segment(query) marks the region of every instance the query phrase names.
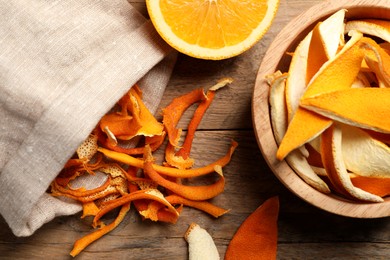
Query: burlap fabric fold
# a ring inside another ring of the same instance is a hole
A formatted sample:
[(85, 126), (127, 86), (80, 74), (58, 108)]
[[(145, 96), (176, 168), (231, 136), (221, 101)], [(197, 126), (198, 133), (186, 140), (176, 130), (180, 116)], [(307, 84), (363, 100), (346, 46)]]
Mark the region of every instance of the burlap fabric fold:
[(175, 54), (156, 33), (151, 23), (140, 14), (125, 0), (0, 0), (0, 183), (0, 212), (16, 236), (28, 236), (45, 223), (60, 215), (67, 215), (77, 213), (82, 208), (76, 203), (66, 202), (50, 196), (45, 192), (52, 181), (81, 142), (88, 136), (99, 120), (129, 89), (135, 82), (140, 82), (148, 106), (152, 111), (156, 110), (171, 73), (175, 59)]

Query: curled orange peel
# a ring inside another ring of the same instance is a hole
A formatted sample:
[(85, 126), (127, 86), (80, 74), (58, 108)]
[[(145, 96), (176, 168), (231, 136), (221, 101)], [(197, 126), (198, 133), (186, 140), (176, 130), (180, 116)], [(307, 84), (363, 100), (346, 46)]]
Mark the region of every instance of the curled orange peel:
[[(332, 59), (326, 62), (312, 79), (302, 98), (307, 98), (321, 93), (325, 93), (343, 89), (350, 88), (359, 72), (362, 61), (364, 57), (364, 53), (361, 48), (360, 41), (362, 34), (354, 31), (350, 39), (339, 53)], [(291, 151), (303, 145), (318, 136), (332, 124), (332, 120), (300, 107), (299, 106), (296, 112), (288, 126), (285, 136), (283, 138), (277, 151), (276, 157), (280, 160), (284, 159)], [(338, 71), (344, 71), (343, 77), (339, 77)], [(332, 82), (332, 84), (327, 83)]]
[(66, 188), (60, 185), (55, 181), (53, 182), (51, 187), (52, 191), (51, 191), (53, 196), (65, 196), (76, 199), (86, 201), (86, 197), (87, 198), (98, 193), (100, 193), (107, 190), (111, 183), (111, 178), (107, 178), (107, 179), (104, 184), (98, 187), (93, 189), (87, 190), (85, 188), (81, 188), (77, 189)]
[(202, 100), (195, 112), (193, 117), (189, 123), (187, 133), (184, 141), (179, 151), (175, 155), (180, 156), (186, 159), (190, 156), (190, 154), (193, 138), (194, 140), (195, 133), (206, 111), (207, 111), (215, 97), (216, 91), (220, 89), (233, 82), (232, 78), (224, 78), (219, 81), (207, 91), (206, 95), (206, 99)]
[(102, 132), (106, 133), (108, 140), (113, 147), (117, 144), (117, 139), (124, 140), (129, 140), (137, 136), (154, 136), (162, 135), (164, 127), (160, 122), (158, 122), (148, 109), (142, 100), (142, 93), (138, 85), (134, 85), (122, 99), (117, 103), (121, 107), (120, 111), (109, 113), (102, 117), (99, 123), (99, 126)]
[(94, 216), (98, 213), (100, 209), (99, 208), (94, 201), (90, 201), (92, 202), (87, 202), (82, 204), (83, 208), (83, 213), (81, 217), (82, 218), (84, 218), (88, 216)]
[(321, 136), (321, 152), (323, 164), (326, 171), (327, 175), (336, 191), (342, 194), (348, 198), (352, 198), (357, 199), (363, 201), (378, 202), (382, 202), (384, 200), (382, 198), (374, 194), (365, 191), (354, 186), (348, 173), (345, 164), (343, 159), (342, 161), (342, 134), (341, 127), (334, 123), (331, 127), (324, 131), (324, 132)]
[(367, 192), (374, 194), (381, 197), (385, 197), (390, 195), (390, 178), (364, 177), (366, 176), (355, 176), (351, 178), (351, 180), (354, 186), (366, 191)]
[(195, 133), (205, 113), (210, 106), (215, 97), (216, 91), (224, 87), (234, 81), (230, 78), (224, 78), (219, 81), (207, 91), (205, 98), (201, 99), (198, 106), (195, 111), (188, 126), (188, 129), (183, 143), (180, 147), (178, 151), (175, 150), (176, 146), (170, 142), (167, 146), (165, 156), (167, 163), (171, 165), (180, 169), (187, 169), (192, 167), (194, 163), (194, 159), (190, 158), (190, 153), (192, 145), (193, 140), (195, 136)]
[(84, 160), (88, 162), (92, 159), (95, 154), (96, 154), (98, 146), (98, 136), (95, 134), (90, 134), (84, 142), (77, 148), (76, 153), (78, 157), (80, 160)]
[(192, 200), (205, 200), (210, 199), (220, 194), (224, 190), (225, 182), (224, 176), (221, 174), (219, 174), (220, 178), (214, 183), (210, 185), (204, 186), (188, 186), (179, 184), (175, 182), (170, 181), (161, 176), (155, 169), (153, 165), (153, 158), (150, 151), (146, 151), (144, 165), (144, 170), (145, 174), (161, 186), (185, 198)]
[(163, 123), (167, 132), (169, 142), (175, 147), (177, 147), (181, 136), (182, 129), (176, 128), (179, 121), (183, 114), (191, 105), (207, 98), (202, 88), (199, 88), (179, 97), (173, 99), (171, 103), (163, 109)]
[(105, 115), (101, 118), (100, 123), (100, 127), (103, 132), (107, 134), (107, 135), (111, 141), (111, 145), (118, 141), (115, 139), (120, 139), (127, 140), (131, 138), (136, 135), (141, 126), (132, 116), (128, 115), (122, 115), (118, 113), (113, 113)]
[(227, 209), (224, 209), (213, 204), (207, 201), (196, 201), (187, 199), (175, 194), (166, 197), (167, 201), (168, 201), (173, 205), (180, 204), (194, 208), (195, 208), (204, 212), (216, 218), (217, 218), (225, 214), (231, 210)]
[[(100, 229), (76, 241), (71, 255), (75, 256), (91, 243), (112, 230), (121, 222), (128, 211), (132, 202), (143, 219), (172, 223), (176, 223), (184, 205), (199, 209), (215, 217), (219, 217), (229, 211), (214, 205), (207, 201), (221, 193), (224, 189), (225, 181), (223, 174), (222, 167), (229, 163), (233, 153), (238, 144), (233, 140), (227, 153), (223, 157), (208, 165), (193, 169), (193, 159), (189, 156), (196, 129), (215, 96), (217, 90), (232, 82), (231, 78), (224, 78), (206, 92), (202, 89), (197, 89), (176, 99), (163, 110), (163, 123), (159, 123), (146, 107), (142, 100), (142, 92), (136, 84), (117, 102), (117, 106), (103, 117), (88, 139), (77, 150), (74, 157), (68, 161), (59, 175), (53, 182), (51, 186), (53, 196), (66, 196), (82, 203), (83, 209), (82, 218), (93, 216), (92, 226)], [(69, 182), (86, 173), (93, 175), (97, 172), (107, 174), (106, 182), (98, 187), (87, 190), (85, 188), (73, 189)], [(182, 130), (176, 127), (184, 112), (194, 103), (199, 103), (189, 124), (187, 133), (182, 146), (178, 145)], [(198, 186), (187, 186), (182, 184), (182, 178), (188, 178), (206, 175), (214, 172), (218, 174), (218, 180), (210, 185)], [(166, 135), (168, 139), (166, 162), (160, 165), (154, 163), (152, 153), (163, 145)], [(121, 206), (119, 216), (110, 224), (106, 226), (101, 219), (105, 214)], [(144, 154), (144, 159), (131, 156)], [(134, 147), (134, 141), (141, 143)], [(124, 164), (125, 170), (120, 163)], [(161, 187), (164, 193), (159, 190)]]
[(76, 241), (72, 250), (69, 254), (74, 257), (76, 256), (89, 245), (100, 238), (114, 229), (122, 222), (127, 213), (130, 209), (130, 203), (127, 203), (122, 206), (120, 211), (118, 215), (114, 221), (108, 225), (102, 227), (92, 233), (85, 236), (80, 239), (76, 240)]
[(390, 87), (390, 55), (378, 44), (373, 40), (369, 38), (365, 37), (364, 38), (362, 45), (363, 48), (372, 51), (373, 55), (367, 55), (365, 56), (365, 60), (369, 68), (376, 74), (379, 79), (383, 80), (387, 87)]
[[(196, 177), (208, 174), (214, 172), (216, 164), (223, 167), (229, 163), (232, 155), (238, 144), (238, 143), (232, 140), (230, 148), (225, 156), (210, 164), (203, 167), (195, 168), (184, 170), (163, 166), (156, 164), (152, 164), (153, 169), (159, 173), (168, 176), (181, 178), (185, 178)], [(121, 153), (116, 152), (100, 147), (99, 146), (98, 151), (102, 153), (109, 158), (122, 163), (140, 168), (144, 168), (144, 160), (136, 158), (132, 156)]]
[(319, 70), (326, 61), (328, 61), (328, 57), (325, 48), (325, 44), (320, 31), (320, 27), (322, 23), (323, 22), (319, 22), (315, 27), (312, 32), (311, 42), (310, 43), (308, 52), (307, 65), (306, 84), (308, 84), (313, 77)]
[(157, 189), (148, 189), (144, 190), (141, 190), (124, 195), (121, 197), (113, 200), (98, 212), (95, 216), (93, 222), (93, 226), (97, 226), (101, 217), (105, 215), (105, 214), (118, 207), (133, 201), (142, 199), (153, 200), (157, 201), (165, 205), (169, 211), (173, 213), (178, 215), (178, 213), (176, 209), (169, 203)]
[(137, 135), (150, 136), (162, 135), (164, 128), (163, 124), (157, 121), (153, 114), (151, 113), (142, 100), (139, 87), (136, 85), (130, 89), (129, 93), (130, 97), (130, 103), (128, 107), (132, 113), (136, 120), (142, 126), (138, 131)]
[(390, 114), (390, 88), (363, 88), (359, 89), (355, 88), (348, 89), (322, 94), (301, 100), (301, 104), (304, 108), (309, 109), (325, 117), (351, 125), (380, 132), (390, 134), (390, 121), (387, 119)]
[[(171, 143), (168, 143), (165, 150), (165, 159), (168, 164), (179, 169), (187, 169), (191, 168), (194, 164), (195, 163), (194, 159), (190, 158), (189, 157), (189, 153), (186, 153), (186, 152), (182, 155), (178, 153), (176, 153), (175, 148)], [(183, 150), (178, 150), (181, 151)]]

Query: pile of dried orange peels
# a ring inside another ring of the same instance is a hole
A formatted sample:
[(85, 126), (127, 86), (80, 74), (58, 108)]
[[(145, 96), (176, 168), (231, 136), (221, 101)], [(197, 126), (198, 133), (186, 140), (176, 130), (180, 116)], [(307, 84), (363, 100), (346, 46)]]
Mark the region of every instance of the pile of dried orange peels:
[(345, 15), (348, 10), (340, 10), (323, 21), (317, 23), (298, 45), (293, 53), (288, 71), (283, 73), (279, 71), (267, 77), (270, 88), (269, 98), (271, 122), (278, 148), (276, 156), (279, 160), (285, 159), (298, 175), (312, 187), (324, 193), (333, 192), (352, 200), (371, 202), (382, 202), (384, 197), (390, 195), (390, 84), (390, 21), (370, 19), (348, 20)]
[[(141, 90), (137, 85), (133, 86), (125, 96), (117, 102), (117, 106), (102, 118), (95, 129), (77, 150), (74, 157), (69, 160), (51, 186), (51, 195), (56, 196), (64, 196), (79, 201), (83, 207), (83, 213), (82, 218), (89, 216), (92, 220), (92, 225), (96, 230), (76, 241), (70, 254), (75, 257), (90, 244), (118, 226), (124, 218), (129, 210), (132, 203), (143, 219), (172, 223), (176, 223), (184, 206), (195, 208), (217, 218), (230, 211), (212, 204), (209, 200), (223, 192), (225, 183), (222, 167), (229, 163), (237, 144), (234, 140), (225, 156), (206, 166), (194, 168), (194, 160), (190, 155), (191, 147), (195, 132), (204, 114), (214, 98), (216, 90), (232, 82), (229, 77), (220, 81), (206, 92), (201, 87), (184, 95), (176, 98), (163, 110), (161, 123), (154, 117), (144, 104)], [(91, 189), (73, 187), (74, 181), (82, 176), (100, 174), (105, 175), (104, 182)], [(182, 130), (177, 127), (179, 120), (187, 109), (194, 104), (198, 105), (189, 124), (187, 133), (181, 144)], [(182, 183), (183, 179), (212, 174), (213, 183), (197, 185), (186, 185)], [(165, 161), (159, 164), (155, 160), (153, 152), (159, 149), (163, 149), (164, 139), (168, 139), (165, 151)], [(107, 225), (102, 221), (102, 217), (115, 210), (120, 210), (114, 221)]]

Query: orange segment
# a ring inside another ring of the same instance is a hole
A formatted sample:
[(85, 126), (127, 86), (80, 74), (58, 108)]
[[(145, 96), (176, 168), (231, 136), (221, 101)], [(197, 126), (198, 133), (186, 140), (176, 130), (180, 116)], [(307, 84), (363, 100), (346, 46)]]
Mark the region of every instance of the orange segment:
[(225, 1), (207, 0), (147, 0), (146, 2), (149, 15), (156, 29), (166, 42), (179, 51), (188, 55), (198, 58), (218, 60), (235, 56), (245, 51), (254, 45), (264, 34), (268, 29), (274, 17), (279, 4), (279, 0), (261, 0), (237, 1), (229, 0)]

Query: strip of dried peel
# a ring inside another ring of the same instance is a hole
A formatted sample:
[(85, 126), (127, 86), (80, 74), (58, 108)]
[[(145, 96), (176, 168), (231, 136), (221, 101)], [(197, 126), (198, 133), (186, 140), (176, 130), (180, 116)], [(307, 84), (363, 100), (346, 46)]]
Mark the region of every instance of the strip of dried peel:
[(314, 29), (312, 30), (312, 34), (307, 61), (306, 84), (307, 86), (311, 80), (314, 76), (320, 69), (323, 65), (327, 61), (334, 58), (339, 50), (339, 48), (345, 44), (344, 39), (344, 27), (345, 9), (341, 9), (326, 19), (322, 22), (318, 22)]
[(84, 142), (77, 148), (76, 153), (79, 159), (85, 159), (86, 161), (90, 161), (97, 151), (98, 145), (97, 143), (98, 139), (97, 135), (93, 134), (90, 134)]
[[(364, 57), (364, 52), (361, 48), (363, 35), (359, 32), (355, 31), (351, 31), (350, 34), (351, 38), (337, 54), (334, 58), (327, 61), (321, 68), (313, 78), (303, 96), (303, 98), (311, 97), (312, 96), (323, 93), (350, 88), (360, 70), (361, 64)], [(340, 77), (340, 71), (344, 72)], [(332, 85), (328, 83), (332, 81)]]
[(136, 135), (141, 127), (140, 123), (134, 119), (134, 117), (127, 115), (122, 115), (114, 112), (114, 113), (107, 114), (102, 117), (99, 123), (99, 125), (102, 131), (107, 134), (112, 145), (113, 144), (117, 143), (116, 139), (127, 140), (131, 139), (132, 137)]
[(367, 55), (365, 56), (365, 60), (369, 68), (373, 71), (374, 71), (380, 81), (384, 81), (383, 82), (386, 87), (390, 87), (390, 55), (383, 49), (373, 40), (369, 38), (364, 38), (364, 40), (362, 46), (364, 48), (372, 51), (374, 55)]
[(143, 210), (139, 212), (141, 216), (145, 219), (149, 219), (153, 221), (156, 221), (174, 224), (176, 223), (179, 217), (179, 215), (182, 209), (182, 205), (178, 208), (176, 208), (178, 214), (175, 214), (170, 211), (166, 209), (165, 205), (164, 205), (159, 202), (155, 201), (152, 201), (148, 203), (147, 207)]
[(92, 233), (87, 235), (76, 241), (72, 250), (69, 254), (74, 257), (76, 256), (89, 245), (114, 229), (122, 222), (127, 213), (130, 209), (130, 203), (127, 203), (121, 207), (121, 209), (118, 215), (114, 221), (108, 225), (102, 227)]
[(354, 186), (366, 191), (367, 192), (374, 194), (383, 198), (390, 195), (390, 178), (385, 178), (369, 177), (359, 176), (355, 175), (357, 176), (351, 177), (351, 180)]
[(219, 260), (220, 258), (218, 251), (213, 239), (209, 233), (205, 229), (201, 228), (197, 223), (191, 223), (184, 236), (184, 237), (188, 244), (189, 248), (189, 260), (202, 260), (206, 259), (211, 260)]
[[(102, 131), (99, 129), (97, 129), (98, 141), (99, 139), (100, 144), (104, 147), (114, 151), (131, 155), (142, 155), (144, 152), (144, 147), (133, 147), (128, 148), (126, 147), (122, 147), (120, 143), (116, 140), (116, 137), (112, 134), (113, 137), (109, 134), (104, 135)], [(162, 135), (158, 135), (150, 137), (146, 136), (145, 139), (145, 144), (151, 145), (150, 146), (153, 152), (156, 150), (163, 144), (166, 134), (165, 130)], [(114, 139), (115, 141), (112, 140)]]
[[(314, 77), (308, 87), (303, 96), (305, 98), (321, 93), (331, 92), (337, 90), (350, 88), (359, 72), (364, 53), (360, 47), (360, 41), (362, 34), (357, 32), (353, 32), (350, 39), (339, 53), (332, 59), (325, 63)], [(288, 127), (285, 135), (278, 149), (276, 156), (279, 160), (283, 159), (293, 150), (312, 140), (318, 136), (331, 125), (332, 120), (300, 107), (299, 106), (296, 112)], [(342, 76), (337, 72), (343, 71)]]
[(323, 164), (327, 174), (336, 191), (345, 196), (349, 198), (356, 199), (363, 201), (372, 202), (381, 202), (384, 200), (378, 196), (365, 191), (358, 188), (354, 186), (347, 171), (343, 158), (342, 149), (342, 131), (340, 127), (336, 124), (332, 124), (332, 126), (325, 130), (321, 136), (321, 152)]
[(277, 247), (278, 229), (277, 224), (279, 212), (279, 201), (278, 197), (272, 197), (268, 199), (246, 218), (234, 235), (228, 246), (225, 256), (225, 260), (248, 259), (271, 260), (276, 259), (277, 251)]
[[(87, 190), (84, 188), (77, 189), (73, 189), (68, 187), (66, 188), (58, 184), (56, 180), (52, 182), (51, 187), (51, 194), (54, 196), (65, 196), (81, 202), (85, 203), (101, 199), (110, 195), (117, 194), (127, 194), (127, 181), (123, 173), (120, 173), (118, 169), (113, 168), (114, 165), (108, 165), (104, 165), (99, 168), (101, 171), (110, 174), (110, 176), (105, 183), (98, 187), (93, 189)], [(117, 172), (114, 175), (114, 169)]]
[(183, 156), (186, 152), (188, 155), (191, 148), (192, 141), (194, 137), (194, 133), (203, 116), (203, 115), (211, 103), (214, 97), (214, 92), (232, 82), (233, 80), (230, 78), (223, 78), (210, 88), (207, 94), (205, 94), (203, 89), (201, 88), (196, 89), (186, 94), (176, 98), (172, 100), (172, 101), (167, 107), (163, 109), (163, 123), (168, 133), (168, 137), (169, 141), (172, 146), (177, 147), (179, 142), (182, 129), (175, 129), (183, 113), (192, 105), (197, 102), (201, 102), (196, 111), (195, 112), (194, 116), (189, 125), (187, 135), (184, 142), (182, 149), (183, 151), (181, 156), (185, 159)]
[(344, 24), (345, 10), (342, 9), (332, 15), (316, 26), (298, 45), (293, 54), (288, 73), (291, 76), (287, 79), (286, 92), (286, 97), (288, 116), (288, 122), (290, 122), (299, 105), (299, 99), (303, 94), (309, 82), (316, 72), (319, 70), (323, 63), (335, 56), (339, 48), (339, 46), (344, 44), (343, 32), (344, 30)]
[(168, 143), (165, 150), (165, 159), (166, 161), (169, 165), (179, 169), (187, 169), (192, 168), (195, 162), (193, 158), (189, 158), (186, 154), (185, 157), (185, 159), (183, 156), (179, 155), (176, 154), (176, 151), (174, 146), (170, 143)]
[(288, 122), (291, 121), (299, 105), (299, 99), (303, 94), (307, 86), (306, 81), (306, 77), (308, 54), (309, 48), (312, 35), (311, 31), (299, 44), (295, 50), (292, 57), (289, 68), (288, 73), (288, 77), (286, 83), (286, 89), (285, 93), (286, 97)]
[(354, 126), (372, 130), (384, 133), (390, 133), (390, 120), (387, 119), (390, 114), (390, 88), (363, 88), (357, 89), (352, 88), (348, 89), (321, 94), (300, 100), (303, 107), (330, 119)]
[(320, 33), (324, 48), (328, 59), (332, 59), (336, 55), (340, 48), (341, 45), (342, 47), (345, 43), (344, 35), (345, 25), (345, 15), (347, 11), (346, 9), (341, 9), (323, 21), (320, 26)]
[[(180, 156), (182, 159), (178, 158), (179, 162), (183, 160), (188, 161), (190, 162), (184, 162), (187, 166), (184, 168), (191, 168), (194, 162), (191, 158), (189, 158), (192, 145), (194, 137), (195, 137), (195, 133), (205, 113), (210, 106), (215, 97), (216, 91), (220, 89), (233, 82), (233, 79), (229, 78), (224, 78), (219, 81), (207, 91), (206, 96), (207, 98), (201, 101), (196, 110), (188, 126), (188, 127), (185, 139), (179, 150), (176, 152), (174, 157), (171, 157), (174, 159)], [(167, 160), (168, 164), (170, 162)], [(175, 164), (174, 166), (178, 167)]]
[[(287, 121), (285, 95), (285, 82), (288, 75), (283, 73), (281, 76), (275, 78), (275, 80), (271, 84), (269, 99), (270, 107), (271, 122), (273, 131), (277, 144), (281, 144), (280, 143), (286, 131), (287, 125)], [(294, 150), (287, 155), (285, 159), (288, 163), (301, 178), (308, 184), (314, 188), (324, 193), (329, 193), (330, 190), (326, 183), (313, 171), (311, 167), (308, 163), (306, 157), (302, 154), (300, 150)]]
[[(320, 31), (320, 27), (323, 23), (319, 21), (312, 31), (312, 35), (309, 47), (308, 55), (307, 59), (306, 80), (306, 87), (312, 78), (319, 70), (326, 61), (328, 61), (328, 56), (325, 47), (324, 39), (323, 38)], [(339, 37), (337, 40), (337, 45), (339, 42)]]
[(287, 110), (285, 97), (286, 85), (286, 81), (289, 75), (287, 73), (279, 74), (278, 72), (278, 76), (276, 76), (270, 84), (269, 100), (270, 108), (270, 115), (272, 128), (276, 142), (279, 145), (284, 135), (287, 128)]
[[(168, 176), (180, 178), (185, 178), (196, 177), (208, 174), (214, 172), (217, 165), (223, 167), (229, 163), (232, 155), (234, 151), (239, 144), (232, 139), (231, 145), (228, 151), (225, 156), (210, 164), (199, 168), (195, 168), (183, 170), (170, 167), (162, 166), (157, 164), (153, 164), (153, 168), (159, 173)], [(122, 163), (140, 168), (144, 168), (144, 161), (126, 154), (120, 153), (103, 148), (99, 146), (98, 151), (102, 153), (109, 158)]]
[(180, 139), (182, 129), (177, 129), (176, 127), (183, 113), (193, 104), (207, 98), (202, 88), (199, 88), (179, 97), (174, 98), (170, 104), (162, 110), (163, 116), (163, 123), (167, 132), (169, 141), (173, 146), (177, 146)]
[[(159, 221), (158, 214), (158, 213), (162, 208), (166, 208), (169, 203), (164, 196), (159, 190), (155, 189), (154, 192), (163, 199), (164, 199), (164, 203), (161, 203), (161, 201), (157, 201), (153, 200), (148, 203), (148, 207), (145, 209), (141, 211), (139, 211), (140, 215), (144, 217), (145, 219), (149, 219), (153, 221)], [(167, 211), (175, 218), (173, 220), (175, 223), (179, 215), (177, 211), (173, 212), (170, 210), (171, 211)], [(170, 205), (171, 208), (174, 205)]]
[(225, 214), (231, 210), (227, 209), (224, 209), (213, 204), (207, 201), (196, 201), (187, 199), (182, 197), (175, 194), (171, 195), (166, 196), (166, 199), (173, 205), (182, 204), (190, 207), (195, 208), (213, 216), (213, 217), (217, 218)]
[(146, 151), (145, 158), (144, 167), (144, 173), (149, 177), (161, 186), (187, 199), (200, 201), (201, 200), (207, 200), (212, 198), (218, 195), (223, 192), (225, 184), (225, 179), (222, 173), (221, 168), (217, 169), (213, 169), (219, 174), (220, 178), (214, 183), (209, 185), (201, 186), (188, 186), (179, 184), (175, 182), (170, 181), (161, 176), (154, 168), (153, 163), (153, 158), (150, 152)]
[(381, 38), (387, 42), (390, 42), (390, 21), (373, 19), (363, 19), (361, 20), (356, 20), (348, 21), (346, 24), (345, 28), (345, 32), (348, 32), (352, 30), (356, 30), (366, 34)]
[(55, 179), (55, 182), (60, 185), (65, 187), (65, 186), (69, 184), (69, 182), (73, 180), (85, 172), (88, 172), (89, 174), (93, 174), (93, 170), (94, 170), (100, 167), (102, 156), (97, 156), (97, 158), (96, 163), (92, 164), (88, 163), (85, 159), (69, 159), (61, 171), (57, 176)]
[[(138, 169), (137, 167), (129, 166), (127, 170), (125, 175), (128, 180), (128, 185), (129, 193), (132, 193), (140, 190), (151, 189), (157, 189), (158, 185), (153, 181), (148, 179), (143, 178), (139, 178), (137, 175)], [(142, 199), (133, 201), (133, 203), (135, 207), (138, 212), (145, 210), (150, 202), (150, 200), (145, 200), (147, 199), (141, 200)]]
[(94, 201), (90, 201), (92, 202), (87, 202), (82, 204), (83, 209), (83, 213), (81, 217), (82, 218), (84, 218), (88, 216), (94, 216), (98, 213), (100, 209), (98, 207), (95, 203)]
[(140, 94), (140, 90), (134, 87), (129, 90), (130, 99), (130, 103), (128, 108), (132, 113), (135, 118), (140, 122), (141, 127), (138, 131), (137, 135), (148, 136), (162, 135), (164, 128), (163, 124), (157, 121), (157, 120), (144, 103)]
[(67, 196), (73, 198), (88, 197), (94, 195), (101, 192), (105, 190), (110, 186), (111, 182), (111, 178), (107, 178), (107, 179), (104, 184), (100, 186), (93, 189), (88, 190), (84, 189), (86, 188), (72, 189), (68, 187), (64, 187), (60, 185), (55, 181), (54, 180), (51, 186), (51, 192), (53, 196)]
[(342, 147), (343, 157), (347, 169), (352, 172), (359, 175), (369, 177), (373, 177), (390, 178), (390, 148), (385, 144), (371, 137), (367, 132), (356, 127), (345, 125), (341, 125), (342, 133)]
[(95, 215), (93, 222), (93, 226), (96, 226), (101, 217), (112, 210), (133, 201), (138, 200), (142, 200), (144, 199), (157, 201), (165, 205), (169, 211), (173, 213), (178, 215), (178, 213), (176, 209), (167, 201), (161, 193), (161, 192), (156, 189), (148, 189), (144, 190), (141, 190), (124, 195), (123, 196), (113, 200), (100, 210), (98, 214)]

